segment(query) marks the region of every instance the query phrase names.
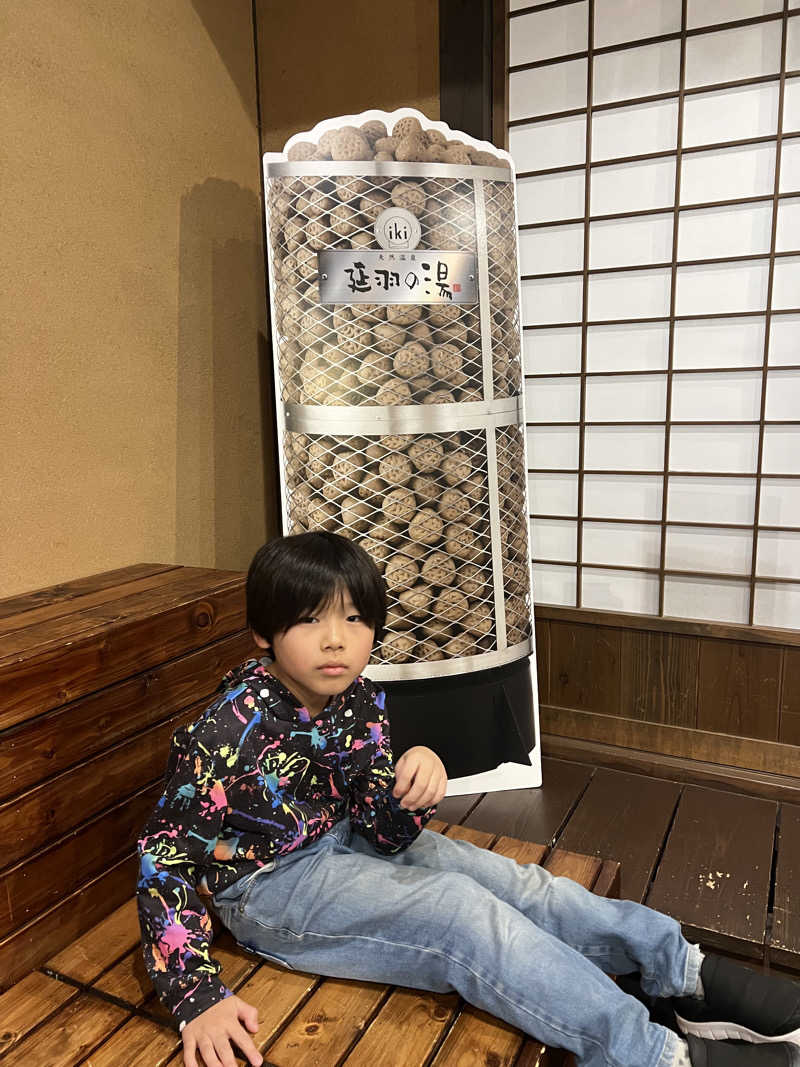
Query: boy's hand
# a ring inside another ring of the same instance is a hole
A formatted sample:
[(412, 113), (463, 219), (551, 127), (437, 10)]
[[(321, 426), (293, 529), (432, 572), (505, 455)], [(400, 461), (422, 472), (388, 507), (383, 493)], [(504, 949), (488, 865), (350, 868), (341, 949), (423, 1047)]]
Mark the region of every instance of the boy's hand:
[(399, 799), (402, 807), (410, 810), (434, 806), (444, 797), (447, 785), (447, 778), (444, 765), (435, 752), (425, 746), (415, 746), (405, 752), (397, 761), (395, 768), (396, 784), (393, 790), (393, 796)]
[[(253, 1067), (258, 1067), (264, 1062), (249, 1034), (258, 1031), (258, 1010), (235, 996), (229, 996), (208, 1008), (186, 1025), (181, 1033), (185, 1067), (236, 1067), (236, 1059), (231, 1045), (232, 1041)], [(197, 1052), (203, 1058), (198, 1061)]]

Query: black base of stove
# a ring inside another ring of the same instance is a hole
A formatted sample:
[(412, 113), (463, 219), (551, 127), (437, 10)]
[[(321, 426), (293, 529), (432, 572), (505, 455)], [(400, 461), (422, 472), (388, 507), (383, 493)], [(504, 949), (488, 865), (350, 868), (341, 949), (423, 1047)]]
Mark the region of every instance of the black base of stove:
[(380, 681), (386, 692), (386, 707), (390, 724), (393, 751), (397, 757), (413, 745), (424, 745), (434, 750), (443, 761), (449, 778), (458, 778), (491, 770), (502, 763), (511, 762), (531, 766), (529, 755), (537, 743), (534, 721), (534, 707), (529, 657), (501, 667), (450, 677), (408, 681)]

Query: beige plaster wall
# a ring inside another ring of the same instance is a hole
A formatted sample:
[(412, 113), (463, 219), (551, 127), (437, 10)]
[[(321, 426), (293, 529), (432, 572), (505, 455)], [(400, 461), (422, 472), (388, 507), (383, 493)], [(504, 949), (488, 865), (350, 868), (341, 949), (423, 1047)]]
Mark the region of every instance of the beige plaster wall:
[(376, 108), (390, 110), (405, 106), (415, 106), (431, 119), (439, 119), (438, 0), (350, 0), (346, 3), (334, 3), (329, 0), (306, 0), (302, 3), (276, 3), (272, 0), (256, 0), (263, 151), (280, 151), (291, 134), (310, 128), (321, 119)]
[(264, 343), (265, 298), (253, 31), (250, 0), (138, 0), (133, 5), (122, 0), (5, 0), (0, 15), (3, 166), (2, 276), (0, 286), (0, 596), (139, 561), (242, 567), (276, 525), (269, 354)]

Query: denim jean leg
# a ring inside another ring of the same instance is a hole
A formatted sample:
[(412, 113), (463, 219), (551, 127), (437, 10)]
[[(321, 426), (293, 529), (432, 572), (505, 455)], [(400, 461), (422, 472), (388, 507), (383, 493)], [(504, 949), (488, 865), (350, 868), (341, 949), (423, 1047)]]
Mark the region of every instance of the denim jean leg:
[[(460, 871), (470, 876), (495, 895), (521, 912), (534, 924), (580, 952), (608, 974), (625, 974), (640, 970), (643, 987), (648, 994), (663, 997), (694, 991), (699, 971), (699, 955), (682, 935), (680, 924), (672, 918), (632, 901), (611, 900), (595, 895), (570, 879), (553, 876), (536, 864), (522, 865), (497, 853), (429, 831), (424, 831), (406, 851), (384, 858), (393, 864), (421, 866), (436, 870)], [(368, 843), (354, 836), (353, 848), (370, 851)]]
[(672, 1067), (675, 1035), (651, 1022), (642, 1004), (624, 994), (599, 968), (464, 873), (428, 869), (417, 865), (387, 864), (384, 857), (367, 853), (330, 834), (293, 858), (250, 882), (239, 898), (234, 888), (216, 901), (224, 922), (243, 945), (293, 969), (440, 991), (457, 990), (466, 1000), (516, 1026), (545, 1043), (570, 1049), (584, 1067)]

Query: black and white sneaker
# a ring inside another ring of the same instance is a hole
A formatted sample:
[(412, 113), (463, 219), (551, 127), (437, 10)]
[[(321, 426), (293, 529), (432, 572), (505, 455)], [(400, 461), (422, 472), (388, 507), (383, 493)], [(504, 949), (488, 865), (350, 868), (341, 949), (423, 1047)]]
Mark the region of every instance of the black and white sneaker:
[(741, 1041), (757, 1043), (785, 1043), (800, 1048), (800, 983), (771, 975), (763, 975), (723, 957), (706, 955), (702, 963), (701, 978), (704, 990), (704, 998), (688, 997), (672, 998), (678, 1028), (685, 1034), (715, 1041)]
[(708, 1040), (688, 1035), (689, 1055), (692, 1067), (795, 1067), (800, 1061), (800, 1051), (793, 1045), (786, 1043), (761, 1045), (745, 1044), (734, 1042)]

